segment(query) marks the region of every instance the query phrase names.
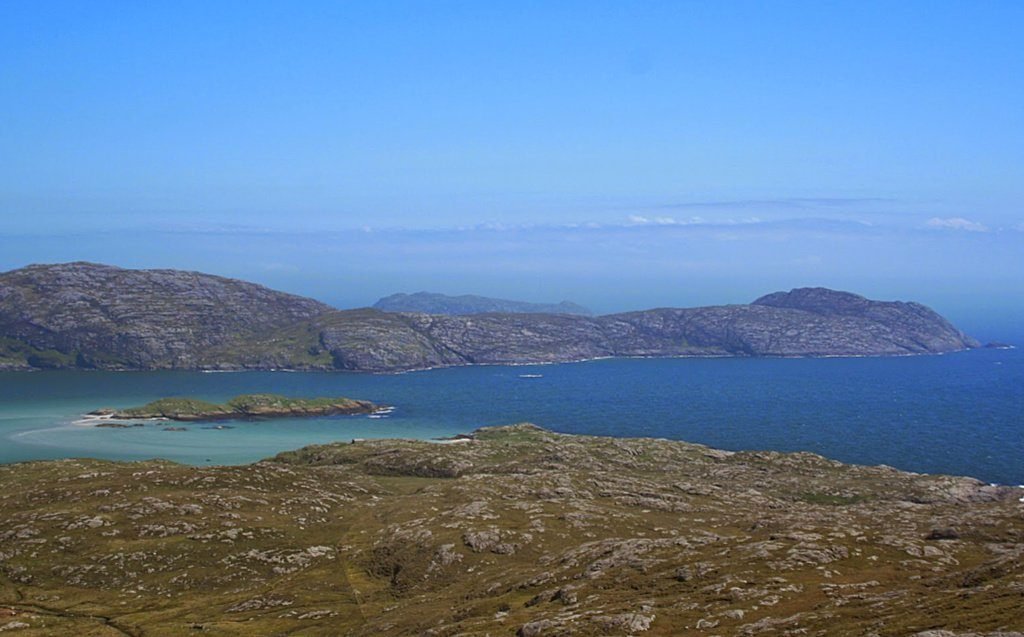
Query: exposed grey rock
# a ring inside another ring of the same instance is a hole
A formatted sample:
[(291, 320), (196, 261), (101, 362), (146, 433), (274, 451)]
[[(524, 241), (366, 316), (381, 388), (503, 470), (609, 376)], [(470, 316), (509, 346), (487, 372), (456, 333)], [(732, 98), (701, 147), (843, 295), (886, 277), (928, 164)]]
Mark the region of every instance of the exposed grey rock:
[(507, 313), (451, 316), (419, 313), (391, 313), (370, 309), (339, 311), (312, 300), (272, 291), (253, 284), (196, 273), (165, 270), (131, 270), (81, 263), (28, 267), (0, 275), (0, 370), (38, 367), (282, 369), (330, 369), (385, 372), (455, 365), (560, 362), (609, 357), (728, 356), (875, 356), (940, 353), (978, 347), (978, 342), (963, 334), (937, 313), (917, 303), (871, 301), (855, 294), (810, 287), (767, 295), (751, 304), (680, 309), (658, 309), (594, 317), (565, 314), (529, 314)]
[(598, 616), (593, 619), (594, 623), (601, 628), (603, 632), (617, 634), (630, 634), (647, 631), (650, 627), (654, 617), (650, 615), (645, 615), (637, 613), (625, 613), (609, 616)]
[(133, 270), (88, 263), (71, 263), (52, 265), (35, 265), (0, 274), (0, 336), (19, 341), (38, 351), (28, 353), (28, 364), (38, 367), (171, 368), (196, 368), (201, 352), (234, 339), (290, 325), (326, 312), (330, 307), (310, 299), (274, 291), (256, 284), (199, 273), (173, 270)]
[(556, 623), (550, 620), (539, 620), (526, 623), (516, 633), (518, 637), (539, 637), (546, 634), (551, 629), (555, 627)]

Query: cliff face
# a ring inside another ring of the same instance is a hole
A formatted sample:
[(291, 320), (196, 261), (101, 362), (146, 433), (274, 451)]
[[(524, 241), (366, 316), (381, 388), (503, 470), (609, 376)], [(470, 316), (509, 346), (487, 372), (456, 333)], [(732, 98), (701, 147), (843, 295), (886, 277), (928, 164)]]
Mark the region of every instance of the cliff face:
[(817, 287), (770, 294), (748, 305), (652, 310), (594, 317), (560, 314), (499, 313), (468, 315), (392, 313), (371, 309), (337, 311), (315, 301), (274, 291), (253, 284), (196, 273), (161, 270), (137, 271), (87, 264), (30, 267), (0, 275), (0, 368), (24, 367), (330, 369), (370, 371), (397, 371), (449, 365), (554, 362), (614, 356), (869, 356), (941, 353), (979, 346), (931, 309), (916, 303), (874, 301), (852, 294)]
[(244, 467), (191, 467), (160, 461), (129, 463), (75, 460), (0, 465), (0, 626), (16, 621), (31, 635), (559, 635), (839, 635), (1019, 637), (1024, 627), (1024, 520), (1019, 488), (995, 487), (967, 478), (908, 474), (886, 467), (849, 466), (808, 453), (728, 452), (680, 442), (557, 435), (529, 425), (484, 429), (460, 444), (383, 440), (310, 447)]
[(200, 352), (235, 338), (289, 325), (327, 311), (331, 308), (316, 301), (267, 289), (256, 284), (193, 272), (169, 270), (132, 270), (87, 263), (73, 263), (54, 265), (36, 265), (0, 274), (0, 336), (28, 345), (35, 366), (124, 367), (129, 368), (174, 367), (195, 367)]
[(555, 304), (534, 303), (470, 295), (451, 296), (437, 293), (419, 292), (412, 294), (397, 293), (378, 300), (373, 307), (382, 311), (397, 312), (413, 312), (431, 314), (460, 315), (490, 313), (535, 313), (558, 314), (591, 315), (591, 311), (583, 306), (567, 301)]

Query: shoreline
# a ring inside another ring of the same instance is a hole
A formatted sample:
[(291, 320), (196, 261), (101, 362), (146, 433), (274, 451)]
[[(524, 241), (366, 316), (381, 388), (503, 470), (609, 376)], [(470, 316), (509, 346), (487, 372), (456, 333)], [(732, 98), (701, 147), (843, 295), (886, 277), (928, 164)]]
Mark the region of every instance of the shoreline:
[(208, 367), (167, 367), (137, 368), (133, 367), (95, 368), (68, 367), (51, 369), (33, 368), (0, 370), (0, 373), (73, 372), (91, 373), (96, 372), (123, 373), (168, 372), (185, 372), (211, 374), (228, 374), (253, 372), (274, 373), (310, 373), (341, 374), (393, 375), (467, 367), (519, 367), (575, 364), (606, 360), (718, 360), (723, 359), (746, 360), (807, 360), (844, 359), (898, 359), (949, 355), (978, 351), (1005, 351), (1016, 350), (1016, 346), (1001, 348), (988, 348), (981, 346), (937, 352), (915, 352), (884, 354), (835, 354), (779, 355), (696, 354), (654, 355), (612, 355), (550, 361), (461, 363), (389, 370), (355, 369), (343, 369), (316, 367), (281, 368), (277, 367), (250, 367), (242, 366), (228, 369)]
[[(172, 460), (157, 455), (136, 460), (119, 460), (85, 455), (60, 458), (0, 462), (0, 467), (14, 466), (33, 463), (59, 463), (74, 460), (90, 460), (100, 462), (123, 463), (170, 462), (183, 466), (197, 468), (224, 467), (244, 467), (254, 465), (270, 460), (280, 453), (296, 452), (308, 448), (365, 443), (384, 444), (395, 442), (410, 442), (444, 446), (460, 445), (480, 442), (477, 434), (489, 430), (513, 427), (529, 426), (553, 435), (570, 439), (586, 439), (614, 441), (618, 443), (629, 442), (653, 442), (685, 445), (702, 448), (714, 456), (729, 457), (739, 454), (773, 454), (784, 457), (814, 457), (846, 467), (855, 467), (887, 470), (910, 476), (974, 480), (979, 484), (1001, 489), (1020, 489), (1022, 494), (1018, 501), (1024, 504), (1024, 484), (1015, 484), (986, 481), (971, 475), (939, 472), (915, 471), (884, 463), (864, 463), (840, 460), (816, 452), (804, 450), (781, 451), (765, 448), (726, 449), (683, 439), (649, 436), (624, 436), (563, 432), (529, 423), (512, 423), (504, 425), (484, 426), (467, 433), (456, 433), (448, 436), (427, 438), (411, 437), (371, 437), (341, 438), (330, 442), (314, 443), (280, 451), (272, 455), (245, 462), (204, 464)], [(95, 428), (95, 425), (82, 425), (74, 421), (66, 426)], [(151, 419), (155, 422), (161, 420), (166, 423), (176, 422), (168, 419)]]

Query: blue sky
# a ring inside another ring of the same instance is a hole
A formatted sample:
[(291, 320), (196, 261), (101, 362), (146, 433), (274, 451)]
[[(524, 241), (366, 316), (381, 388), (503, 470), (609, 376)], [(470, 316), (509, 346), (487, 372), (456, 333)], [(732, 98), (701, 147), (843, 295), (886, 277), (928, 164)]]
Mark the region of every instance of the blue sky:
[(253, 279), (344, 305), (361, 305), (392, 291), (426, 289), (556, 300), (569, 297), (607, 311), (645, 306), (745, 301), (763, 292), (803, 285), (831, 285), (887, 298), (915, 298), (977, 325), (1024, 319), (1024, 4), (1017, 2), (301, 2), (8, 2), (0, 5), (0, 270), (35, 262), (87, 259), (135, 267), (185, 267)]

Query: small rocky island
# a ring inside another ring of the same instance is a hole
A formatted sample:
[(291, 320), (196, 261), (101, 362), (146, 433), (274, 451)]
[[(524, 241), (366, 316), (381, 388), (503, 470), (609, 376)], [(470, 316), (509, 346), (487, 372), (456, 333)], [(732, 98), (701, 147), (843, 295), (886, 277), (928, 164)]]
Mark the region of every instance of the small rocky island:
[(292, 398), (274, 394), (249, 394), (237, 396), (221, 405), (197, 399), (180, 397), (163, 398), (139, 407), (120, 409), (100, 409), (90, 412), (89, 416), (111, 420), (165, 419), (179, 421), (199, 421), (293, 417), (369, 414), (382, 408), (369, 401), (344, 398)]

